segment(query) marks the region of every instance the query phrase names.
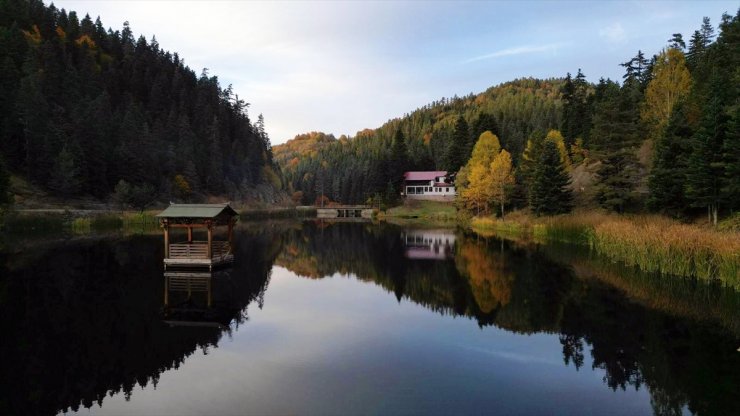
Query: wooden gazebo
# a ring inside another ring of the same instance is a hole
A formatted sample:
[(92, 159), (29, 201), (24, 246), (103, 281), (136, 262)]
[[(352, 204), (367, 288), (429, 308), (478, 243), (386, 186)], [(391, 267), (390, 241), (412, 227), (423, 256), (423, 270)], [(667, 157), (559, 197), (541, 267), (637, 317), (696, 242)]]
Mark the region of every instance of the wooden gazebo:
[[(227, 204), (172, 204), (157, 216), (164, 231), (164, 261), (165, 269), (169, 266), (192, 266), (212, 268), (221, 264), (233, 262), (232, 244), (233, 228), (238, 218), (238, 214)], [(187, 241), (172, 243), (170, 236), (170, 228), (182, 228), (187, 229)], [(215, 227), (228, 227), (228, 241), (214, 241), (214, 231)], [(207, 241), (193, 241), (193, 231), (197, 228), (207, 228)]]

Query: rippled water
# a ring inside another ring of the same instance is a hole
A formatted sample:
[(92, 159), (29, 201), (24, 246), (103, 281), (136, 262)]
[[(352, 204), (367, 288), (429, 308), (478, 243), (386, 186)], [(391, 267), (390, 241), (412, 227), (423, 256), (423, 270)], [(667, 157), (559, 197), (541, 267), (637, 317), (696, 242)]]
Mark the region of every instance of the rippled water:
[(7, 243), (1, 252), (0, 305), (3, 338), (0, 347), (0, 414), (514, 414), (740, 414), (740, 296), (735, 292), (682, 279), (657, 278), (604, 262), (574, 247), (534, 245), (474, 236), (451, 229), (416, 229), (365, 223), (294, 223), (243, 224), (236, 236), (235, 265), (212, 273), (187, 271), (162, 273), (162, 240), (159, 235), (70, 238)]

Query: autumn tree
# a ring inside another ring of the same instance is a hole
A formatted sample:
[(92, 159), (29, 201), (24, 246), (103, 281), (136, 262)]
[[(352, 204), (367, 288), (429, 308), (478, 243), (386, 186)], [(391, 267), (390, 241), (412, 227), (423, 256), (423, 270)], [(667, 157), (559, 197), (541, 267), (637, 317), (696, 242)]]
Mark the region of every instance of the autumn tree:
[(489, 166), (479, 164), (471, 166), (469, 177), (468, 186), (460, 190), (460, 194), (466, 207), (475, 211), (476, 215), (487, 214), (489, 204), (493, 196), (493, 180)]
[(649, 136), (654, 139), (660, 137), (668, 122), (674, 107), (679, 100), (687, 95), (691, 87), (691, 77), (686, 66), (684, 54), (678, 48), (668, 48), (658, 55), (652, 70), (652, 79), (645, 90), (645, 100), (641, 109), (641, 117), (644, 123), (648, 126)]
[(492, 196), (491, 192), (492, 182), (490, 171), (491, 164), (499, 153), (501, 149), (498, 138), (491, 131), (487, 131), (480, 135), (480, 136), (473, 149), (471, 157), (465, 165), (461, 168), (456, 181), (456, 186), (459, 191), (464, 205), (471, 209), (475, 209), (479, 214), (482, 206), (485, 213), (488, 209), (488, 204)]
[(491, 183), (492, 186), (491, 199), (500, 206), (502, 219), (504, 216), (504, 208), (514, 184), (514, 177), (512, 169), (512, 161), (511, 156), (506, 150), (502, 150), (494, 159), (490, 165)]
[(186, 201), (191, 197), (192, 191), (190, 185), (184, 176), (179, 174), (174, 177), (173, 184), (176, 196), (181, 200)]

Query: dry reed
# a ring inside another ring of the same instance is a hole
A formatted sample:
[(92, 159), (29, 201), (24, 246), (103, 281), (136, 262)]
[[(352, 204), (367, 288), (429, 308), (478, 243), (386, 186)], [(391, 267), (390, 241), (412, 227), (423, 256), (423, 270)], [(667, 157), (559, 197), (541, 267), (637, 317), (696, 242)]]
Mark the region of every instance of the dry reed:
[(530, 234), (538, 241), (556, 241), (586, 244), (599, 254), (649, 272), (671, 275), (695, 277), (706, 280), (718, 279), (732, 287), (740, 290), (740, 232), (725, 232), (694, 225), (683, 224), (662, 216), (636, 216), (630, 217), (594, 212), (589, 212), (548, 217), (536, 218), (520, 213), (508, 216), (506, 222), (489, 218), (475, 218), (470, 222), (473, 230), (492, 231), (503, 236), (512, 235), (524, 236)]

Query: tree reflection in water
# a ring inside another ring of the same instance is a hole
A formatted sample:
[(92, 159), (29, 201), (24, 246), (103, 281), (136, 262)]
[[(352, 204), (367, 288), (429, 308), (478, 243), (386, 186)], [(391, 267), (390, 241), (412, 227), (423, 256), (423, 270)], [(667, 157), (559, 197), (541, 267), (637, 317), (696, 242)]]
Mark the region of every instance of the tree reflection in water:
[[(565, 364), (584, 372), (587, 364), (604, 371), (604, 384), (612, 389), (648, 388), (655, 414), (678, 414), (685, 408), (696, 414), (739, 414), (740, 366), (737, 293), (696, 283), (664, 285), (654, 279), (613, 265), (604, 266), (587, 256), (546, 246), (531, 246), (490, 238), (482, 238), (452, 230), (412, 230), (387, 224), (308, 223), (242, 230), (236, 236), (234, 267), (192, 282), (190, 289), (163, 276), (161, 238), (141, 236), (124, 239), (79, 240), (28, 248), (19, 254), (0, 253), (0, 309), (3, 340), (0, 345), (0, 414), (47, 414), (101, 403), (107, 394), (122, 392), (128, 397), (136, 385), (156, 384), (162, 372), (179, 367), (193, 352), (217, 347), (220, 340), (246, 321), (249, 305), (262, 306), (273, 262), (303, 276), (318, 279), (338, 273), (379, 285), (400, 300), (408, 300), (444, 315), (469, 317), (482, 328), (492, 326), (520, 334), (547, 333), (559, 335)], [(210, 297), (195, 286), (210, 283)], [(414, 236), (415, 253), (409, 254), (409, 236)], [(708, 299), (721, 300), (708, 306)]]
[[(246, 319), (246, 305), (256, 301), (260, 306), (273, 261), (280, 247), (276, 233), (240, 234), (237, 239), (237, 254), (242, 260), (229, 271), (229, 310), (234, 315), (221, 317), (222, 327), (183, 327), (164, 323), (162, 314), (164, 285), (161, 262), (162, 258), (161, 237), (139, 236), (126, 239), (81, 240), (27, 248), (19, 254), (0, 253), (0, 308), (2, 339), (0, 345), (0, 415), (49, 414), (100, 404), (107, 394), (124, 393), (128, 399), (136, 385), (143, 387), (151, 383), (156, 387), (161, 372), (178, 367), (194, 352), (216, 347), (220, 339)], [(221, 299), (218, 285), (214, 285), (217, 302)]]
[[(493, 238), (484, 238), (450, 230), (454, 236), (454, 256), (446, 260), (405, 256), (404, 235), (424, 233), (390, 225), (366, 226), (355, 224), (337, 224), (319, 228), (307, 222), (302, 229), (293, 231), (285, 240), (290, 249), (282, 252), (276, 262), (298, 274), (318, 278), (339, 273), (356, 275), (358, 280), (372, 281), (396, 295), (446, 315), (466, 316), (476, 320), (482, 327), (490, 325), (520, 333), (560, 333), (564, 363), (582, 372), (586, 354), (590, 352), (592, 367), (604, 370), (604, 382), (611, 390), (648, 387), (655, 414), (681, 414), (683, 407), (696, 414), (740, 414), (740, 401), (736, 400), (740, 385), (740, 355), (735, 351), (740, 342), (737, 324), (740, 296), (734, 291), (690, 282), (691, 289), (675, 290), (681, 283), (668, 284), (666, 290), (655, 290), (657, 277), (645, 275), (628, 268), (618, 268), (616, 280), (629, 282), (630, 292), (614, 285), (615, 264), (603, 266), (586, 254), (575, 255), (571, 246), (565, 264), (552, 259), (552, 248), (543, 246), (526, 246)], [(586, 261), (597, 274), (606, 267), (612, 275), (602, 280), (582, 272)], [(706, 303), (710, 293), (712, 299), (722, 299), (720, 306), (713, 305), (711, 315)], [(675, 304), (681, 305), (681, 316), (671, 306)], [(629, 292), (642, 294), (637, 298), (629, 297)], [(576, 274), (570, 262), (578, 265)]]

